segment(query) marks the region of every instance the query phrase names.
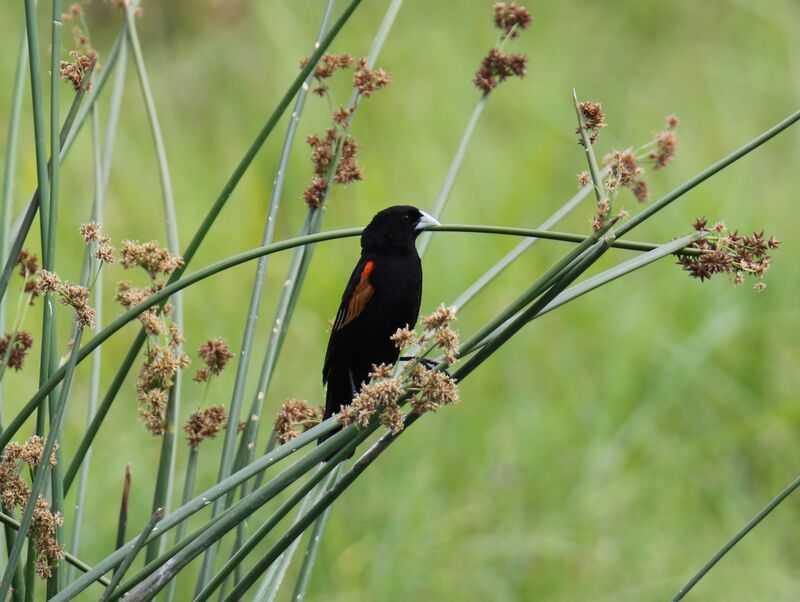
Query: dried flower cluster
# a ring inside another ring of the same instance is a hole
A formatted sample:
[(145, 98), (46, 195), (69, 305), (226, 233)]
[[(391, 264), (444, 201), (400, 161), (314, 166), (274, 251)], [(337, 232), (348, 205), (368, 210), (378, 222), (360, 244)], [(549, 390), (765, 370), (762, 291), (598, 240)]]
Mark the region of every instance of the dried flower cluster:
[(282, 444), (286, 443), (299, 435), (300, 431), (308, 430), (320, 422), (323, 415), (323, 408), (319, 407), (315, 408), (308, 405), (306, 401), (295, 399), (291, 399), (284, 402), (275, 419), (274, 426), (274, 430), (278, 437), (279, 442)]
[(526, 29), (532, 23), (532, 17), (528, 9), (513, 2), (496, 2), (493, 6), (495, 26), (501, 31), (504, 38), (512, 39), (516, 37), (520, 31)]
[(383, 424), (390, 428), (393, 432), (397, 432), (403, 428), (402, 416), (397, 403), (404, 391), (400, 378), (387, 378), (373, 377), (371, 382), (363, 384), (359, 392), (349, 405), (343, 407), (339, 415), (340, 420), (345, 426), (354, 423), (364, 426), (368, 424), (373, 415), (380, 411)]
[[(601, 103), (597, 103), (589, 101), (579, 102), (579, 111), (588, 135), (590, 144), (595, 144), (600, 130), (607, 127)], [(579, 134), (578, 140), (579, 144), (583, 145), (583, 140), (581, 136), (581, 130), (580, 126), (576, 129), (576, 133)]]
[(19, 331), (14, 334), (14, 340), (9, 347), (11, 335), (7, 334), (0, 339), (0, 364), (7, 362), (7, 366), (17, 371), (22, 368), (28, 352), (33, 345), (33, 337), (28, 331)]
[[(94, 54), (88, 55), (78, 51), (70, 51), (69, 55), (74, 60), (70, 61), (61, 61), (60, 66), (60, 78), (70, 81), (75, 91), (80, 90), (83, 86), (86, 75), (93, 67), (96, 57)], [(92, 87), (90, 80), (85, 87), (85, 91), (91, 91)]]
[(382, 89), (391, 83), (391, 78), (387, 72), (380, 68), (372, 70), (368, 68), (366, 57), (361, 57), (356, 62), (353, 80), (354, 87), (363, 97), (369, 97), (376, 91)]
[(613, 196), (617, 191), (619, 186), (630, 189), (639, 202), (646, 202), (650, 197), (649, 187), (646, 181), (640, 177), (644, 170), (638, 163), (636, 155), (629, 151), (614, 151), (610, 154), (605, 156), (603, 162), (608, 167), (609, 173), (606, 183), (607, 192)]
[(201, 358), (205, 363), (205, 367), (201, 369), (195, 374), (194, 379), (197, 382), (207, 382), (212, 375), (219, 375), (233, 356), (233, 354), (222, 338), (210, 339), (199, 346), (198, 353)]
[[(168, 303), (161, 310), (154, 306), (141, 313), (138, 317), (146, 333), (150, 338), (150, 343), (140, 370), (136, 385), (137, 396), (140, 402), (139, 413), (147, 429), (155, 436), (162, 436), (166, 430), (166, 412), (172, 387), (177, 373), (189, 365), (189, 358), (181, 349), (184, 338), (171, 318), (173, 307)], [(121, 264), (125, 269), (142, 268), (151, 279), (148, 287), (134, 287), (130, 281), (118, 282), (115, 300), (126, 309), (132, 308), (163, 288), (167, 277), (184, 264), (183, 259), (160, 247), (157, 241), (140, 242), (135, 240), (123, 240), (121, 248)]]
[(458, 403), (459, 399), (456, 381), (443, 371), (430, 370), (421, 364), (416, 364), (409, 375), (408, 385), (410, 390), (416, 390), (416, 394), (410, 400), (411, 406), (416, 413), (435, 412), (442, 406)]
[(213, 439), (227, 423), (228, 417), (224, 406), (220, 405), (216, 405), (202, 410), (198, 409), (191, 413), (183, 428), (187, 436), (187, 440), (191, 448), (196, 450), (201, 442), (208, 439)]
[(139, 413), (147, 429), (155, 436), (162, 436), (166, 431), (166, 412), (170, 394), (177, 373), (189, 365), (189, 357), (181, 351), (178, 345), (168, 344), (152, 346), (146, 353), (136, 384), (137, 396), (140, 402)]
[(42, 579), (51, 578), (53, 570), (64, 556), (64, 547), (58, 543), (56, 536), (56, 529), (63, 524), (63, 518), (60, 512), (52, 513), (47, 502), (42, 496), (38, 496), (29, 529), (29, 534), (32, 540), (36, 554), (35, 572)]
[[(514, 76), (522, 78), (526, 75), (527, 63), (527, 56), (523, 54), (508, 54), (501, 52), (499, 45), (495, 45), (484, 58), (473, 79), (474, 85), (487, 95), (506, 79)], [(493, 7), (495, 25), (501, 32), (500, 44), (506, 40), (516, 38), (521, 30), (527, 29), (533, 19), (528, 9), (513, 2), (496, 2)]]
[(665, 130), (658, 133), (655, 138), (656, 146), (656, 150), (650, 152), (649, 157), (654, 160), (654, 168), (659, 169), (667, 166), (671, 160), (675, 153), (678, 145), (678, 139), (674, 131), (677, 127), (679, 123), (678, 117), (674, 115), (666, 116), (666, 122), (667, 126)]
[(427, 316), (423, 317), (422, 321), (425, 328), (425, 333), (418, 337), (415, 331), (407, 327), (399, 329), (390, 337), (398, 349), (404, 349), (416, 344), (422, 347), (433, 341), (434, 345), (440, 348), (443, 353), (443, 361), (449, 365), (455, 363), (458, 355), (458, 333), (450, 328), (450, 323), (456, 320), (456, 313), (455, 308), (441, 304), (434, 312)]
[(507, 79), (514, 76), (522, 78), (527, 74), (527, 56), (523, 54), (506, 54), (493, 47), (482, 61), (480, 67), (474, 76), (473, 83), (487, 95), (501, 83)]
[(167, 250), (160, 247), (157, 241), (149, 241), (144, 243), (134, 240), (123, 240), (121, 251), (121, 263), (124, 268), (140, 267), (148, 273), (151, 279), (155, 280), (159, 275), (168, 276), (184, 264), (182, 257), (173, 255)]
[(23, 280), (23, 290), (25, 294), (29, 295), (29, 304), (33, 305), (35, 300), (39, 295), (39, 290), (36, 278), (39, 273), (38, 259), (36, 255), (22, 248), (15, 264), (19, 269), (18, 273)]
[(718, 273), (730, 274), (735, 285), (742, 285), (746, 275), (755, 277), (759, 280), (755, 285), (756, 290), (763, 290), (766, 286), (763, 279), (771, 264), (771, 259), (767, 252), (778, 248), (781, 242), (773, 235), (765, 240), (763, 231), (754, 233), (749, 236), (740, 236), (737, 231), (731, 232), (724, 223), (720, 222), (709, 228), (706, 220), (703, 216), (694, 222), (693, 226), (696, 231), (708, 232), (707, 236), (692, 244), (690, 248), (698, 248), (702, 253), (698, 256), (681, 256), (678, 262), (690, 275), (703, 281)]
[(114, 249), (110, 244), (110, 238), (102, 233), (100, 225), (94, 222), (89, 222), (80, 226), (80, 232), (86, 244), (94, 247), (93, 257), (102, 263), (111, 264), (115, 262), (114, 253)]
[[(346, 53), (337, 55), (335, 54), (326, 54), (322, 56), (314, 71), (314, 77), (318, 82), (319, 85), (312, 92), (319, 96), (324, 96), (328, 93), (329, 88), (325, 81), (332, 77), (337, 71), (351, 67), (354, 63), (353, 57)], [(299, 64), (302, 70), (308, 63), (311, 57), (304, 57)]]
[[(352, 137), (344, 133), (357, 107), (355, 103), (349, 106), (341, 106), (332, 113), (332, 127), (327, 130), (324, 137), (314, 134), (307, 136), (307, 142), (312, 149), (311, 159), (314, 170), (314, 175), (302, 195), (309, 208), (321, 208), (332, 181), (338, 184), (347, 184), (362, 180), (362, 173), (357, 163), (358, 145)], [(350, 54), (325, 54), (313, 73), (320, 85), (312, 91), (321, 96), (329, 95), (329, 87), (325, 82), (339, 70), (354, 66), (353, 85), (359, 96), (370, 97), (374, 92), (387, 86), (391, 81), (389, 75), (382, 69), (369, 69), (366, 58), (354, 59)], [(305, 58), (301, 63), (301, 67), (306, 66), (309, 59)]]
[(307, 142), (312, 148), (312, 161), (316, 175), (311, 181), (303, 194), (304, 199), (309, 207), (320, 207), (328, 189), (327, 176), (335, 157), (337, 147), (341, 144), (341, 150), (333, 179), (334, 183), (345, 184), (362, 180), (362, 173), (357, 164), (358, 145), (350, 135), (342, 135), (334, 128), (329, 128), (324, 139), (314, 134), (307, 136)]
[[(20, 475), (18, 467), (21, 462), (33, 467), (41, 462), (44, 452), (44, 442), (41, 437), (34, 435), (21, 445), (13, 442), (8, 444), (0, 460), (0, 498), (5, 506), (11, 509), (23, 506), (28, 503), (30, 496), (30, 488)], [(51, 513), (47, 501), (38, 495), (29, 531), (37, 556), (35, 568), (37, 574), (42, 578), (50, 577), (53, 569), (64, 555), (64, 549), (57, 541), (55, 535), (56, 527), (62, 524), (62, 517), (60, 513)], [(56, 464), (55, 445), (48, 461), (51, 466)]]
[(60, 304), (74, 308), (78, 325), (87, 328), (92, 328), (94, 324), (95, 312), (89, 305), (89, 289), (83, 286), (62, 282), (57, 274), (40, 269), (37, 285), (38, 292), (45, 294), (58, 294)]

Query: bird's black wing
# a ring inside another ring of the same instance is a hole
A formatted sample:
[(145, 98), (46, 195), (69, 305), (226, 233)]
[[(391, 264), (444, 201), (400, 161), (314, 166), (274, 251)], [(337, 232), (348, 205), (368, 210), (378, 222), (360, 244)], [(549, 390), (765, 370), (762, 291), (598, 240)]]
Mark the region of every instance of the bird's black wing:
[(362, 256), (353, 271), (343, 294), (341, 303), (334, 321), (326, 353), (326, 357), (322, 372), (323, 378), (323, 384), (327, 382), (330, 367), (336, 353), (338, 345), (342, 339), (342, 330), (354, 320), (359, 317), (374, 293), (374, 289), (370, 281), (370, 275), (375, 266), (375, 262)]

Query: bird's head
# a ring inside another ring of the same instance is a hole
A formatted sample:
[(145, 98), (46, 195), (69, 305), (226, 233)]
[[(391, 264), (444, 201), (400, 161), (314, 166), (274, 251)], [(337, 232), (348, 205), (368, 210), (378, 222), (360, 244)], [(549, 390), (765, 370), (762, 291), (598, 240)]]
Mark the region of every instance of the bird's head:
[(386, 208), (375, 215), (363, 232), (361, 240), (362, 249), (369, 252), (398, 252), (405, 253), (415, 251), (414, 242), (416, 238), (423, 229), (430, 226), (436, 226), (441, 225), (433, 216), (415, 207), (407, 205), (399, 205)]

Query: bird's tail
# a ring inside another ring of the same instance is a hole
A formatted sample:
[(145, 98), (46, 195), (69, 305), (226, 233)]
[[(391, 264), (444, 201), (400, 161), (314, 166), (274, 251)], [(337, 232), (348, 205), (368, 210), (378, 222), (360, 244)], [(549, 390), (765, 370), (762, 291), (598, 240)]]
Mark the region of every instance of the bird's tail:
[[(360, 385), (360, 380), (356, 381), (351, 375), (350, 370), (337, 369), (333, 368), (328, 374), (326, 394), (326, 403), (324, 419), (329, 418), (340, 411), (343, 406), (347, 405), (352, 401), (354, 394), (354, 386)], [(318, 444), (322, 444), (326, 440), (340, 431), (340, 427), (318, 438)], [(348, 457), (352, 457), (352, 452)], [(331, 459), (329, 456), (326, 461)]]

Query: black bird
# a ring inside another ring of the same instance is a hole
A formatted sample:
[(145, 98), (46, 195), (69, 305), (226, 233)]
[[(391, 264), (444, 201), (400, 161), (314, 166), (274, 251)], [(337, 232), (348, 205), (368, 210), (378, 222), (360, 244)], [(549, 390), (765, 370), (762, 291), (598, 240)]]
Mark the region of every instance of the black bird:
[(396, 363), (400, 352), (390, 338), (398, 329), (407, 326), (413, 328), (418, 318), (422, 289), (422, 267), (415, 245), (415, 239), (424, 227), (440, 225), (432, 216), (412, 206), (392, 206), (376, 214), (361, 235), (361, 256), (347, 283), (331, 332), (322, 373), (323, 384), (327, 384), (325, 415), (326, 419), (351, 402), (363, 383), (367, 381), (373, 364)]

